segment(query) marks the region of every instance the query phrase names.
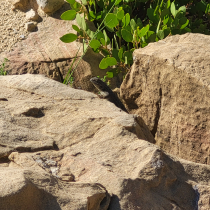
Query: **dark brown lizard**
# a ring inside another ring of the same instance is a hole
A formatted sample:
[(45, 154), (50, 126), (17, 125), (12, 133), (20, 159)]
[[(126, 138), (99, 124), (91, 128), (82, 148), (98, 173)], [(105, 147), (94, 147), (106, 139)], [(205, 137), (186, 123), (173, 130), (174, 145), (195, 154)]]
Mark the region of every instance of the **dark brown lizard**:
[(106, 99), (113, 103), (118, 107), (124, 111), (127, 112), (126, 108), (125, 107), (118, 97), (115, 94), (107, 85), (107, 84), (98, 78), (96, 77), (91, 78), (90, 80), (92, 83), (99, 91), (100, 92), (99, 97), (102, 98)]

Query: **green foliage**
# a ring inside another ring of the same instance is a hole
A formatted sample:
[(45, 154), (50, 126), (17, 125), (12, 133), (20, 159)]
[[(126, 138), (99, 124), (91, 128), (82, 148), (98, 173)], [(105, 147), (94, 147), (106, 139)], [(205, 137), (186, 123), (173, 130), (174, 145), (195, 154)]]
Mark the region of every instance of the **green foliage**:
[(10, 61), (6, 58), (4, 58), (4, 60), (2, 64), (0, 66), (0, 76), (4, 76), (8, 74), (7, 73), (4, 69), (5, 69), (5, 66), (6, 62)]
[[(75, 31), (76, 34), (67, 34), (60, 38), (64, 42), (71, 42), (77, 39), (84, 40), (89, 44), (84, 43), (84, 53), (88, 46), (92, 48), (94, 52), (101, 53), (104, 57), (101, 61), (99, 67), (102, 69), (107, 69), (108, 67), (112, 67), (111, 71), (106, 72), (108, 78), (112, 78), (121, 72), (125, 75), (133, 63), (132, 53), (136, 49), (147, 46), (148, 44), (165, 38), (168, 36), (178, 34), (183, 34), (187, 32), (210, 34), (209, 28), (210, 24), (210, 2), (203, 0), (199, 1), (191, 0), (178, 0), (171, 2), (171, 0), (96, 0), (82, 0), (82, 5), (74, 0), (66, 0), (69, 2), (72, 9), (65, 12), (60, 16), (63, 20), (72, 20), (76, 18), (78, 26), (74, 25), (72, 27)], [(90, 30), (87, 25), (85, 19), (93, 22), (98, 28), (96, 32)]]

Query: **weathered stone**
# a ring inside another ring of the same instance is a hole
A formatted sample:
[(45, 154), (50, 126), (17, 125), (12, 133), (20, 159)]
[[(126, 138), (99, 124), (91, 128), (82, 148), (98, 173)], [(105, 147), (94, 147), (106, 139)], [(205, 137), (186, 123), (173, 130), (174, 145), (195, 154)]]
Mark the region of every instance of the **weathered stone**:
[(131, 70), (127, 75), (121, 87), (121, 94), (127, 105), (131, 113), (140, 115), (143, 119), (150, 130), (155, 137), (156, 142), (163, 150), (180, 157), (189, 160), (206, 164), (210, 164), (210, 96), (210, 62), (209, 58), (210, 54), (209, 50), (210, 46), (210, 37), (202, 34), (189, 34), (172, 36), (156, 43), (150, 43), (147, 47), (140, 49), (134, 51), (134, 63)]
[(38, 13), (36, 13), (38, 12), (33, 9), (32, 9), (27, 12), (26, 13), (26, 19), (29, 20), (38, 21), (39, 17)]
[[(210, 191), (210, 166), (195, 163), (171, 157), (165, 154), (156, 146), (148, 142), (155, 141), (141, 119), (137, 116), (123, 112), (113, 104), (105, 100), (100, 99), (94, 94), (80, 90), (76, 90), (42, 76), (25, 74), (27, 75), (0, 76), (0, 88), (5, 91), (0, 92), (0, 141), (0, 151), (9, 150), (1, 157), (0, 182), (0, 206), (4, 208), (29, 210), (29, 206), (34, 206), (34, 209), (51, 209), (51, 205), (59, 209), (82, 209), (99, 210), (142, 209), (146, 210), (173, 209), (179, 210), (183, 209), (188, 210), (196, 209), (205, 210), (210, 207), (208, 202)], [(52, 148), (41, 148), (46, 141), (52, 141)], [(32, 151), (26, 143), (41, 145)], [(112, 195), (111, 200), (109, 194)]]
[(32, 32), (36, 30), (37, 26), (38, 25), (33, 22), (27, 22), (25, 25), (26, 30), (30, 32)]
[(37, 3), (42, 10), (46, 13), (52, 13), (56, 11), (64, 4), (64, 0), (37, 0)]

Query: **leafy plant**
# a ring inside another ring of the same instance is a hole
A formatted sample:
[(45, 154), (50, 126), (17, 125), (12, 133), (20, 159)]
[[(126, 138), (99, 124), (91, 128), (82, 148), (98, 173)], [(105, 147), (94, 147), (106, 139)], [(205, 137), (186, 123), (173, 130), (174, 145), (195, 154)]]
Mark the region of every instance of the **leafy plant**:
[[(76, 18), (78, 26), (72, 24), (72, 28), (75, 30), (76, 34), (70, 33), (65, 35), (60, 38), (62, 41), (67, 43), (75, 41), (76, 39), (83, 40), (84, 53), (86, 53), (88, 47), (91, 47), (94, 52), (100, 53), (104, 56), (99, 65), (100, 69), (106, 69), (109, 67), (113, 68), (105, 73), (108, 79), (117, 76), (120, 72), (124, 75), (129, 71), (130, 67), (133, 63), (132, 53), (136, 49), (147, 46), (150, 43), (163, 39), (168, 36), (178, 34), (183, 34), (187, 32), (197, 32), (209, 34), (210, 10), (210, 4), (203, 0), (199, 2), (192, 0), (177, 0), (173, 2), (161, 0), (88, 0), (82, 0), (82, 5), (74, 0), (66, 0), (69, 2), (72, 9), (65, 12), (60, 16), (64, 20), (72, 20)], [(90, 30), (86, 22), (86, 19), (93, 22), (98, 28), (96, 32)], [(71, 70), (71, 75), (74, 70)], [(79, 59), (81, 60), (83, 56)]]
[(8, 74), (7, 73), (4, 69), (5, 69), (5, 66), (6, 62), (10, 61), (6, 58), (4, 58), (4, 60), (2, 64), (0, 66), (0, 76), (4, 76)]

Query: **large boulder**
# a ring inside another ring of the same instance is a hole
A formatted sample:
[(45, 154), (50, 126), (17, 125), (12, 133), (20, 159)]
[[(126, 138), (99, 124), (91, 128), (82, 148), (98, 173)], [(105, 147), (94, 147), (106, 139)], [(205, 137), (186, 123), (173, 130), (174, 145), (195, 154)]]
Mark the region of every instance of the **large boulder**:
[(4, 76), (0, 77), (0, 93), (0, 184), (0, 205), (2, 210), (11, 209), (57, 209), (124, 210), (131, 209), (156, 210), (163, 209), (186, 210), (199, 209), (204, 210), (209, 208), (208, 198), (210, 191), (210, 166), (199, 164), (169, 156), (164, 153), (156, 146), (152, 144), (154, 140), (143, 120), (137, 115), (127, 114), (108, 101), (99, 98), (94, 94), (80, 90), (73, 89), (43, 76), (26, 74), (24, 75)]
[(148, 46), (142, 49), (135, 50), (133, 54), (134, 58), (134, 63), (131, 70), (127, 75), (121, 87), (121, 94), (131, 113), (140, 115), (144, 120), (147, 125), (154, 136), (157, 144), (165, 151), (169, 153), (191, 161), (207, 164), (210, 164), (210, 84), (210, 62), (209, 58), (210, 54), (209, 50), (210, 46), (210, 37), (205, 35), (187, 33), (189, 34), (172, 36), (158, 42), (149, 44)]

